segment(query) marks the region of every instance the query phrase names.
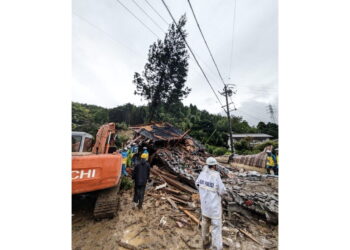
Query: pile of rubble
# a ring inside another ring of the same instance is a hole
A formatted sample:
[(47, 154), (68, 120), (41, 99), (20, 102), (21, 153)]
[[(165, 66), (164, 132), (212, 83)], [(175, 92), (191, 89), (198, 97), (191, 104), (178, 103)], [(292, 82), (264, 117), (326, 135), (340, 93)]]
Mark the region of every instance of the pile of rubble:
[[(135, 133), (134, 138), (130, 142), (135, 142), (142, 146), (147, 146), (150, 152), (150, 158), (151, 164), (159, 166), (159, 168), (153, 168), (152, 173), (160, 177), (164, 185), (168, 184), (192, 195), (197, 193), (195, 182), (202, 168), (205, 164), (205, 160), (210, 155), (205, 152), (203, 145), (188, 135), (188, 131), (184, 133), (180, 130), (167, 123), (154, 123), (152, 124), (137, 126), (132, 128)], [(218, 169), (227, 190), (227, 194), (224, 198), (224, 206), (223, 208), (228, 219), (234, 214), (240, 214), (247, 218), (260, 217), (273, 224), (278, 224), (278, 177), (258, 173), (254, 171), (243, 172), (229, 166), (219, 165)], [(179, 197), (174, 198), (181, 199)]]

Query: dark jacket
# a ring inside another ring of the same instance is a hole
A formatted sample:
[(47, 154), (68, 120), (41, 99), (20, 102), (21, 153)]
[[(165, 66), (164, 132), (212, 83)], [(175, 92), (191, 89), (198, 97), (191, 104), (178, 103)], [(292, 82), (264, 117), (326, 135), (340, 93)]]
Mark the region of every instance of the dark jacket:
[(135, 185), (146, 185), (148, 179), (150, 174), (150, 164), (146, 161), (144, 159), (140, 159), (140, 158), (136, 160), (135, 165), (135, 169), (134, 167), (132, 178), (134, 179), (135, 183)]

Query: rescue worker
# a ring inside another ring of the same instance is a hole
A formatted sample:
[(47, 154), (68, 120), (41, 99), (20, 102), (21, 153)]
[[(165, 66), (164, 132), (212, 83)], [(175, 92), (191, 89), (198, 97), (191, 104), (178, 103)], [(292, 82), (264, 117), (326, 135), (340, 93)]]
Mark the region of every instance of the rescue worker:
[(140, 153), (138, 153), (135, 157), (135, 167), (133, 171), (132, 178), (134, 181), (134, 198), (133, 196), (134, 207), (138, 206), (139, 209), (142, 209), (142, 205), (144, 197), (145, 188), (150, 175), (150, 165), (145, 159), (140, 157)]
[(206, 161), (207, 166), (204, 166), (201, 172), (196, 181), (196, 186), (198, 187), (199, 191), (201, 207), (202, 219), (201, 225), (202, 229), (202, 240), (203, 248), (208, 249), (210, 245), (209, 232), (209, 228), (212, 224), (211, 241), (211, 245), (212, 249), (219, 250), (223, 250), (222, 235), (222, 212), (221, 197), (227, 192), (218, 171), (216, 171), (217, 167), (217, 162), (215, 158), (209, 157)]
[(276, 157), (277, 169), (276, 167), (277, 173), (276, 175), (278, 175), (279, 167), (279, 152), (277, 147), (275, 150)]
[(121, 153), (122, 157), (122, 175), (124, 176), (128, 176), (128, 174), (126, 170), (127, 160), (128, 155), (127, 148), (124, 148)]
[(131, 149), (132, 155), (131, 162), (133, 166), (135, 162), (135, 157), (134, 157), (138, 152), (138, 147), (136, 143), (132, 143)]
[(278, 175), (278, 171), (277, 162), (275, 155), (269, 150), (267, 150), (266, 153), (267, 153), (266, 166), (267, 174), (270, 174), (270, 170), (272, 169), (275, 175)]
[(131, 167), (132, 166), (131, 163), (132, 163), (131, 160), (133, 156), (131, 149), (131, 147), (129, 146), (127, 146), (127, 154), (128, 152), (127, 161), (127, 167)]
[(147, 147), (143, 147), (143, 152), (141, 156), (141, 158), (145, 159), (147, 162), (149, 158), (149, 153), (147, 149)]

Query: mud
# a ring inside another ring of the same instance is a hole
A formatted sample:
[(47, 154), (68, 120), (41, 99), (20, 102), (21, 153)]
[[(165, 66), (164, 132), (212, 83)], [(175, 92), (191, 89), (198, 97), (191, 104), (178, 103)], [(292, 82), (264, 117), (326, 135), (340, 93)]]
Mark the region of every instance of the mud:
[[(132, 190), (121, 192), (121, 202), (117, 218), (99, 221), (95, 221), (92, 216), (94, 202), (96, 198), (94, 195), (82, 199), (78, 196), (73, 198), (72, 231), (72, 249), (76, 250), (99, 249), (126, 249), (118, 245), (118, 240), (143, 249), (201, 249), (201, 239), (200, 228), (184, 214), (180, 211), (176, 211), (164, 198), (156, 198), (152, 192), (146, 190), (145, 200), (142, 210), (132, 208)], [(267, 224), (264, 221), (253, 218), (247, 218), (237, 214), (231, 221), (231, 226), (224, 220), (223, 236), (225, 244), (224, 249), (240, 249), (244, 250), (257, 249), (277, 249), (278, 228)], [(259, 241), (259, 244), (255, 242), (239, 231), (240, 228), (248, 232)], [(190, 212), (199, 218), (200, 215), (194, 211)], [(180, 221), (181, 228), (175, 222)]]

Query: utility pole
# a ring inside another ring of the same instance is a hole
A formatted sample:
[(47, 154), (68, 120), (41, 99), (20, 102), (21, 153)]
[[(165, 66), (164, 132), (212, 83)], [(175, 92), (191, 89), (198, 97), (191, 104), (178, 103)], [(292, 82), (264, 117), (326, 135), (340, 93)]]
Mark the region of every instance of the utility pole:
[[(225, 110), (227, 115), (229, 126), (229, 133), (230, 139), (231, 153), (234, 153), (234, 149), (232, 133), (232, 126), (231, 121), (230, 110), (229, 105), (234, 103), (229, 103), (228, 100), (228, 96), (232, 96), (233, 92), (234, 93), (231, 88), (233, 88), (228, 85), (229, 84), (225, 84), (222, 94), (221, 92), (220, 94), (225, 96), (226, 102), (226, 110)], [(233, 86), (232, 84), (231, 86)]]

